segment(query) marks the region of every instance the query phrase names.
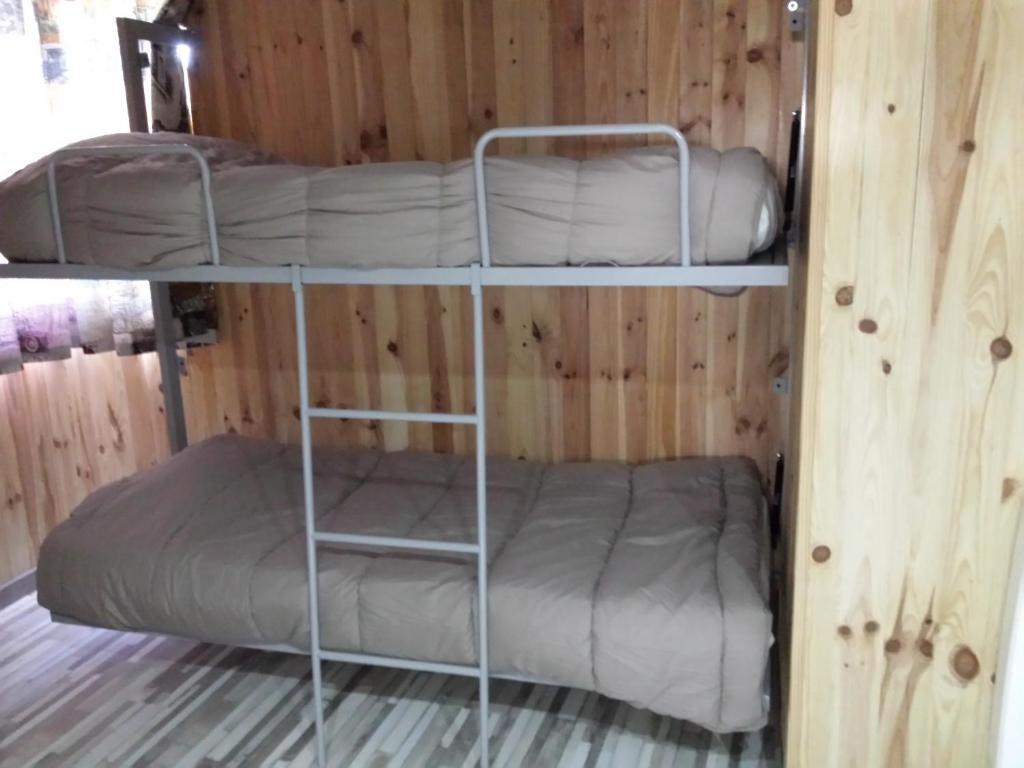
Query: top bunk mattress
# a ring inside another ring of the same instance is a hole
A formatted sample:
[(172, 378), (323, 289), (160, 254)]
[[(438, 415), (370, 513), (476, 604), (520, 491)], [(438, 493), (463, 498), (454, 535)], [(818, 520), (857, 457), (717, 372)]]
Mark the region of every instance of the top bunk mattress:
[[(472, 161), (379, 163), (331, 168), (290, 165), (249, 145), (226, 140), (177, 134), (114, 134), (70, 146), (190, 144), (204, 155), (211, 169), (213, 202), (223, 265), (235, 266), (292, 265), (359, 268), (462, 267), (480, 261)], [(680, 263), (678, 243), (679, 189), (675, 147), (640, 149), (598, 159), (578, 160), (551, 156), (489, 157), (485, 161), (493, 265), (663, 265)], [(56, 167), (56, 180), (67, 258), (70, 263), (141, 269), (188, 267), (211, 262), (198, 166), (193, 158), (180, 154), (66, 157)], [(689, 189), (691, 259), (694, 264), (739, 264), (772, 244), (780, 228), (781, 204), (777, 184), (765, 159), (752, 147), (719, 151), (691, 146)], [(47, 156), (0, 183), (0, 254), (14, 262), (55, 262), (57, 258), (47, 187)]]
[[(665, 461), (639, 466), (605, 463), (542, 464), (495, 458), (488, 460), (488, 525), (490, 646), (492, 670), (590, 690), (725, 732), (763, 726), (766, 714), (762, 687), (771, 639), (760, 480), (752, 461), (738, 458)], [(197, 444), (156, 467), (95, 491), (44, 540), (37, 572), (39, 602), (51, 611), (86, 623), (120, 629), (156, 631), (222, 643), (306, 649), (309, 643), (301, 457), (298, 448), (226, 434)], [(322, 642), (324, 648), (474, 665), (476, 661), (476, 558), (466, 555), (325, 545), (318, 549)], [(325, 450), (314, 454), (314, 493), (319, 531), (475, 542), (476, 490), (474, 459), (423, 453)]]

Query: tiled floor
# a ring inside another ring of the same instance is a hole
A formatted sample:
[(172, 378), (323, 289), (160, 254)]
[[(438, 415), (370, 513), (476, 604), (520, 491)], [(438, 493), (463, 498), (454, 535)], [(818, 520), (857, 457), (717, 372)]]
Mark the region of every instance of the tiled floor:
[[(53, 624), (31, 595), (0, 612), (0, 767), (48, 766), (308, 766), (312, 764), (309, 662), (303, 657), (216, 646), (167, 637), (132, 634)], [(492, 762), (494, 766), (635, 768), (640, 766), (709, 768), (777, 766), (776, 727), (751, 735), (719, 738), (681, 721), (661, 717), (588, 692), (495, 680), (492, 684)], [(331, 766), (473, 766), (477, 756), (476, 684), (473, 680), (335, 664), (325, 665), (330, 762)]]

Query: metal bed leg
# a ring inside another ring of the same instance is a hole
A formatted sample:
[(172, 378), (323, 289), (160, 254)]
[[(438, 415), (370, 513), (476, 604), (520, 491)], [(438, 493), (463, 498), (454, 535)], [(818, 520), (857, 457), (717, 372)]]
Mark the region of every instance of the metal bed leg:
[(160, 367), (166, 425), (169, 446), (171, 454), (179, 452), (188, 446), (187, 429), (184, 410), (173, 320), (173, 313), (169, 291), (169, 284), (165, 283), (150, 282), (150, 288), (156, 338), (156, 346)]
[(489, 764), (489, 696), (488, 587), (487, 505), (486, 490), (486, 418), (482, 290), (479, 264), (474, 264), (471, 269), (474, 330), (474, 369), (476, 428), (476, 475), (477, 493), (478, 625), (479, 699), (480, 765), (486, 768)]
[(319, 609), (318, 578), (313, 482), (313, 468), (311, 450), (311, 429), (308, 384), (308, 368), (306, 334), (306, 324), (303, 286), (299, 267), (292, 266), (292, 287), (294, 295), (299, 382), (302, 461), (308, 591), (308, 601), (310, 636), (310, 652), (312, 671), (316, 761), (319, 768), (326, 768), (322, 679), (322, 669), (319, 624)]

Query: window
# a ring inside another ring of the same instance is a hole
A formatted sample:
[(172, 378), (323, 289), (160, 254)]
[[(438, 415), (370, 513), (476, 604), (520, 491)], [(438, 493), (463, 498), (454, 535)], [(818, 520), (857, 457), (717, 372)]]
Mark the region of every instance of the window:
[[(8, 118), (0, 122), (0, 180), (60, 146), (86, 138), (129, 130), (115, 18), (125, 16), (149, 20), (158, 11), (161, 0), (0, 0), (0, 71), (18, 75), (0, 78), (0, 102), (9, 105)], [(75, 346), (90, 354), (113, 349), (125, 354), (152, 349), (153, 323), (148, 284), (18, 280), (0, 285), (0, 374), (21, 369), (23, 362), (67, 358)]]

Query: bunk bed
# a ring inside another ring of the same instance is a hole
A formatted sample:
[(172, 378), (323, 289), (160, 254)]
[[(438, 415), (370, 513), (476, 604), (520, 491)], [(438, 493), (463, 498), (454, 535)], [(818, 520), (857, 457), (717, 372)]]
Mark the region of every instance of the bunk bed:
[[(0, 204), (17, 213), (0, 223), (0, 251), (20, 262), (0, 266), (0, 278), (31, 277), (289, 283), (294, 289), (302, 446), (294, 447), (228, 435), (195, 444), (161, 465), (95, 491), (44, 541), (38, 569), (39, 600), (58, 620), (153, 632), (312, 655), (317, 757), (325, 765), (321, 660), (335, 660), (478, 677), (481, 733), (487, 734), (490, 676), (508, 676), (590, 689), (720, 731), (755, 730), (767, 721), (766, 675), (771, 636), (765, 508), (757, 470), (748, 459), (693, 458), (634, 466), (599, 463), (545, 465), (486, 456), (482, 287), (489, 285), (667, 285), (737, 288), (788, 283), (788, 267), (775, 256), (753, 256), (778, 233), (779, 195), (761, 156), (691, 150), (675, 127), (649, 124), (494, 129), (479, 139), (471, 164), (394, 164), (368, 169), (305, 169), (226, 143), (140, 138), (66, 148), (0, 185)], [(400, 412), (314, 407), (309, 402), (304, 285), (324, 283), (466, 285), (473, 296), (475, 408), (471, 413)], [(476, 428), (474, 458), (400, 452), (313, 450), (312, 420), (341, 418), (455, 423)], [(667, 135), (674, 150), (637, 151), (600, 161), (484, 157), (488, 144), (500, 138), (609, 135)], [(485, 736), (480, 763), (489, 762)]]

